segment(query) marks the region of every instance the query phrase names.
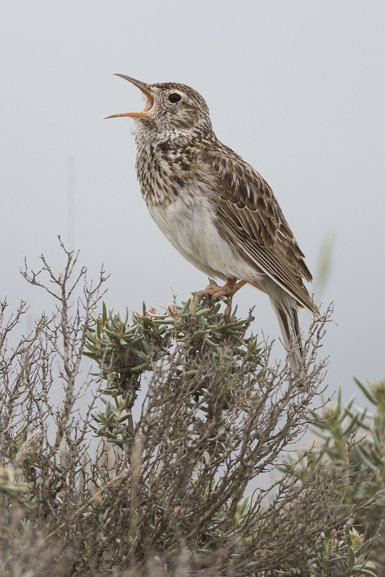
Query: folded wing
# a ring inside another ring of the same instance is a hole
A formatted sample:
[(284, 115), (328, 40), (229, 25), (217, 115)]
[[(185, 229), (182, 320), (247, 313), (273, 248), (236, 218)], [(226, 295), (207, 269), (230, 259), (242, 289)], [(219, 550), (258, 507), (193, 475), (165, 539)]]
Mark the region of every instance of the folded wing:
[(312, 281), (312, 276), (304, 261), (304, 257), (273, 193), (266, 181), (249, 165), (228, 147), (224, 156), (221, 144), (222, 154), (212, 146), (202, 153), (201, 161), (205, 164), (205, 169), (201, 171), (201, 178), (206, 179), (205, 188), (209, 188), (216, 208), (218, 228), (226, 240), (231, 242), (241, 256), (259, 272), (262, 271), (288, 293), (294, 297), (299, 305), (317, 313), (317, 308), (302, 280)]

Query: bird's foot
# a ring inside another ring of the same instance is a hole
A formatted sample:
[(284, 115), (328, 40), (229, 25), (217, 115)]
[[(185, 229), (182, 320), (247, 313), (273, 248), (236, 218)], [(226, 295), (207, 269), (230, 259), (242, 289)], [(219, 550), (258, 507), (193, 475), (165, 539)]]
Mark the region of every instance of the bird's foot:
[(225, 285), (219, 286), (211, 282), (204, 290), (200, 291), (200, 296), (210, 295), (214, 300), (223, 297), (231, 297), (241, 288), (246, 284), (246, 281), (242, 281), (236, 282), (236, 280), (229, 280)]
[(228, 300), (224, 315), (227, 323), (229, 323), (231, 314), (232, 304), (232, 298), (235, 293), (247, 283), (242, 280), (236, 283), (236, 279), (230, 279), (224, 286), (219, 286), (211, 282), (204, 290), (200, 291), (200, 296), (204, 296), (209, 295), (213, 301), (219, 298), (227, 297)]

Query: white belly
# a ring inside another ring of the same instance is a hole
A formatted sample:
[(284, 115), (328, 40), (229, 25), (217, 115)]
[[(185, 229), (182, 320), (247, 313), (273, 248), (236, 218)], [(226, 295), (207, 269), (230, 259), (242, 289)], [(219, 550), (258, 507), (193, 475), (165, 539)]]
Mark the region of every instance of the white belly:
[(207, 199), (199, 194), (193, 196), (182, 194), (165, 208), (157, 206), (148, 207), (153, 219), (168, 239), (184, 257), (198, 268), (210, 276), (226, 280), (230, 278), (246, 280), (250, 280), (259, 276), (254, 269), (242, 260), (240, 256), (233, 252), (232, 248), (219, 234), (214, 224), (214, 211)]

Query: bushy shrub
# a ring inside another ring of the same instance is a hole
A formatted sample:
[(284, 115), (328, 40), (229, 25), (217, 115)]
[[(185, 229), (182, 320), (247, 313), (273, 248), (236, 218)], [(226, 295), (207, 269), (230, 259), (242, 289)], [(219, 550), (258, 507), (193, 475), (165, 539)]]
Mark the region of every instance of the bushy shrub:
[[(0, 570), (4, 577), (58, 576), (209, 575), (276, 577), (280, 575), (337, 576), (373, 574), (367, 561), (371, 544), (366, 525), (371, 516), (382, 517), (382, 504), (372, 502), (383, 479), (355, 469), (355, 453), (370, 462), (374, 454), (368, 439), (351, 447), (351, 435), (364, 425), (362, 414), (343, 434), (343, 458), (336, 462), (337, 438), (332, 432), (333, 418), (317, 424), (330, 438), (317, 450), (311, 449), (285, 465), (281, 455), (307, 431), (310, 411), (322, 404), (319, 395), (326, 363), (318, 358), (328, 314), (314, 321), (304, 342), (305, 360), (303, 371), (295, 375), (289, 366), (272, 363), (270, 345), (251, 333), (252, 314), (243, 320), (233, 313), (228, 324), (223, 317), (223, 303), (211, 303), (194, 294), (185, 304), (174, 303), (161, 312), (145, 308), (130, 319), (103, 308), (99, 317), (97, 313), (105, 278), (103, 271), (96, 285), (87, 283), (86, 269), (77, 265), (78, 255), (63, 248), (66, 259), (64, 271), (57, 274), (43, 257), (40, 271), (23, 270), (26, 281), (48, 292), (55, 305), (52, 313), (44, 312), (31, 333), (16, 340), (12, 336), (21, 325), (26, 308), (23, 302), (17, 312), (8, 316), (5, 301), (0, 307), (0, 455), (0, 505), (1, 509)], [(85, 354), (94, 361), (91, 373), (82, 363)], [(379, 542), (375, 528), (370, 536)], [(279, 477), (278, 467), (286, 469)]]

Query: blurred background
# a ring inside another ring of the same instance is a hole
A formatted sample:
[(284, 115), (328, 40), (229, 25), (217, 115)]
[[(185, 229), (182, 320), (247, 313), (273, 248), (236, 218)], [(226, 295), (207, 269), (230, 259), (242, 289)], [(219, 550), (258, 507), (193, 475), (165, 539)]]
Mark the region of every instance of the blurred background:
[[(207, 278), (187, 262), (167, 242), (148, 215), (137, 184), (135, 172), (135, 147), (129, 119), (103, 120), (106, 115), (142, 108), (142, 99), (138, 89), (111, 75), (117, 71), (147, 82), (177, 81), (193, 86), (207, 99), (217, 136), (251, 163), (270, 183), (316, 278), (313, 288), (324, 305), (334, 302), (334, 313), (325, 342), (324, 353), (331, 356), (327, 380), (331, 391), (342, 384), (347, 395), (351, 394), (353, 374), (362, 380), (385, 377), (384, 321), (385, 109), (385, 4), (382, 0), (311, 0), (237, 0), (161, 0), (104, 2), (92, 0), (1, 2), (0, 27), (1, 78), (0, 173), (1, 198), (0, 255), (1, 262), (0, 297), (7, 296), (11, 309), (23, 298), (31, 302), (30, 319), (48, 306), (43, 293), (28, 286), (18, 273), (25, 257), (35, 267), (42, 252), (57, 268), (63, 263), (56, 236), (60, 234), (67, 245), (81, 251), (80, 260), (95, 278), (102, 262), (111, 275), (105, 301), (116, 310), (140, 310), (143, 299), (149, 306), (170, 303), (174, 291), (179, 301), (207, 285)], [(273, 339), (280, 335), (267, 296), (247, 287), (234, 298), (243, 314), (255, 304), (253, 330)], [(320, 262), (331, 249), (326, 283)], [(303, 311), (300, 324), (306, 328), (310, 316)], [(279, 358), (283, 350), (277, 345), (274, 355)]]

